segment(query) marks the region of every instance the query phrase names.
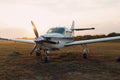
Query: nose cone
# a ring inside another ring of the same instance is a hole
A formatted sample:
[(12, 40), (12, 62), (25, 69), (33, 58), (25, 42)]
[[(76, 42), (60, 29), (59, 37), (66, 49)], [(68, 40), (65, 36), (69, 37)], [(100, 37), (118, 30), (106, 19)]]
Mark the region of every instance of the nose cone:
[(35, 42), (40, 42), (46, 39), (44, 39), (44, 38), (40, 36), (40, 38), (39, 36), (36, 40), (35, 38)]

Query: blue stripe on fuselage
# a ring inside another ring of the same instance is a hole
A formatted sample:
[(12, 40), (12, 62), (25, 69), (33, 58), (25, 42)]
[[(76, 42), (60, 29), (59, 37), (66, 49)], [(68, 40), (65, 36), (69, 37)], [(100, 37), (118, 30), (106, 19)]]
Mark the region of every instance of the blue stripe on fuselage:
[(73, 37), (51, 37), (51, 40), (58, 40), (69, 41), (67, 42), (71, 41), (69, 42), (73, 41)]
[(73, 37), (49, 37), (52, 39), (62, 39), (73, 40)]

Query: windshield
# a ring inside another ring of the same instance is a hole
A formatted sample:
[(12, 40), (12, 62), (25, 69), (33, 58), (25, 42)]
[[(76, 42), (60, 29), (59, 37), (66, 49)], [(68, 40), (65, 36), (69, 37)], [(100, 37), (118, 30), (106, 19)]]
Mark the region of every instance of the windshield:
[(47, 33), (57, 33), (64, 34), (65, 30), (65, 28), (52, 28), (50, 29), (49, 29)]

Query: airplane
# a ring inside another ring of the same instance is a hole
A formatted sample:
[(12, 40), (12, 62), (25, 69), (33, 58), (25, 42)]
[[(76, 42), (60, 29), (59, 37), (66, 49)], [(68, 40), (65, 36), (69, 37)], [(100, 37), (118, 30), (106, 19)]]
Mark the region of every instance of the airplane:
[(32, 55), (35, 51), (36, 55), (37, 56), (41, 57), (42, 55), (41, 56), (41, 51), (44, 50), (45, 57), (44, 58), (44, 62), (47, 63), (49, 62), (48, 57), (48, 55), (50, 52), (51, 51), (59, 50), (61, 48), (74, 45), (82, 45), (83, 49), (82, 51), (83, 57), (85, 60), (87, 57), (88, 52), (87, 45), (87, 44), (101, 42), (105, 41), (116, 40), (120, 39), (120, 36), (113, 37), (101, 38), (95, 39), (85, 40), (75, 41), (73, 40), (74, 36), (74, 32), (77, 31), (89, 30), (93, 30), (95, 29), (94, 27), (90, 28), (74, 28), (75, 26), (75, 22), (73, 21), (70, 29), (69, 29), (65, 27), (54, 27), (49, 29), (46, 34), (39, 36), (37, 29), (33, 21), (31, 21), (31, 22), (33, 29), (34, 33), (36, 37), (34, 40), (30, 40), (16, 39), (0, 38), (0, 40), (6, 40), (18, 42), (28, 43), (31, 44), (35, 44), (33, 48), (30, 52), (29, 55)]

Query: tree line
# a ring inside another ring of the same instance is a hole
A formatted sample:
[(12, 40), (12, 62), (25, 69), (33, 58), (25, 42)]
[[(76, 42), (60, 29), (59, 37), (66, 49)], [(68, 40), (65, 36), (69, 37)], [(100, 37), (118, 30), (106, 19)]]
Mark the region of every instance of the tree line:
[(74, 37), (74, 39), (75, 41), (80, 40), (81, 40), (94, 39), (99, 38), (112, 37), (116, 36), (120, 36), (120, 33), (117, 33), (113, 32), (106, 35), (104, 34), (98, 35), (90, 35), (78, 36)]

